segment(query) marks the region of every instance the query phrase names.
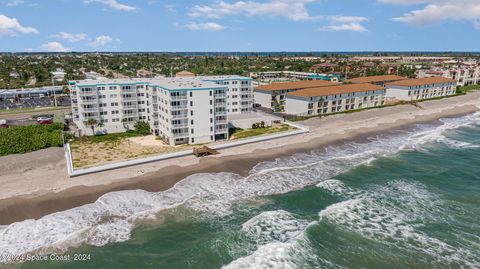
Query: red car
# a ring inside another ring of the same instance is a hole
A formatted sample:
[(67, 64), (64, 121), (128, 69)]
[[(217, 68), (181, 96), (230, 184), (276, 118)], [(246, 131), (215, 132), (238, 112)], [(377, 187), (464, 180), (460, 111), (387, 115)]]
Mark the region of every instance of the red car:
[(51, 124), (53, 123), (53, 119), (51, 118), (43, 117), (41, 117), (37, 119), (37, 122), (40, 124)]

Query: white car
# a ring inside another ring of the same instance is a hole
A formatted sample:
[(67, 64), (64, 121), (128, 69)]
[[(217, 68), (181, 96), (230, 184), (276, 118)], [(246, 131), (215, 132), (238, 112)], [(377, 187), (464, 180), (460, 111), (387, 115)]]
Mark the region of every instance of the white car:
[(53, 118), (45, 117), (39, 117), (35, 120), (37, 120), (37, 122), (44, 121), (51, 121), (52, 119)]

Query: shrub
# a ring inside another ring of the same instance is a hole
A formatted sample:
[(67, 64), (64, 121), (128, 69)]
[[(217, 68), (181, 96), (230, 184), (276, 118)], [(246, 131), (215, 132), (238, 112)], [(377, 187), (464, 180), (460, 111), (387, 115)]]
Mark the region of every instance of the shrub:
[(0, 129), (0, 156), (12, 154), (25, 153), (39, 150), (50, 147), (60, 147), (63, 145), (62, 138), (62, 131), (64, 126), (61, 122), (49, 125), (36, 125), (12, 127), (7, 129)]
[(137, 121), (134, 126), (135, 130), (136, 133), (140, 135), (149, 135), (150, 133), (150, 128), (149, 123), (142, 121)]

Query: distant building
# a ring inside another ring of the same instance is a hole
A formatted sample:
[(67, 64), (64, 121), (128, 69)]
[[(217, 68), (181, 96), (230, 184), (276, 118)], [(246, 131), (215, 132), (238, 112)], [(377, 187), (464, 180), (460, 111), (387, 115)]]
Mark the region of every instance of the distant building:
[(262, 85), (255, 88), (254, 97), (255, 103), (267, 108), (272, 109), (277, 112), (283, 112), (287, 93), (305, 89), (310, 88), (317, 88), (321, 87), (339, 85), (332, 82), (321, 80), (306, 80), (304, 81), (287, 82), (279, 83), (274, 83), (266, 85)]
[(359, 84), (368, 83), (383, 86), (387, 83), (406, 79), (408, 78), (400, 76), (394, 75), (381, 75), (377, 76), (373, 76), (359, 77), (347, 80), (345, 83), (350, 83)]
[(106, 79), (106, 78), (102, 76), (102, 75), (98, 73), (93, 71), (88, 71), (90, 72), (85, 72), (85, 76), (87, 80), (93, 80)]
[(15, 71), (11, 71), (9, 74), (10, 77), (14, 78), (18, 78), (19, 76), (18, 72), (14, 70)]
[(337, 82), (341, 79), (341, 73), (317, 73), (307, 72), (285, 71), (266, 71), (264, 72), (251, 72), (250, 77), (260, 80), (280, 81), (289, 80), (324, 80), (328, 81)]
[(403, 80), (392, 82), (386, 84), (386, 93), (387, 99), (392, 100), (397, 100), (410, 101), (421, 100), (439, 97), (452, 95), (456, 93), (457, 81), (452, 79), (441, 77), (428, 77), (430, 78), (411, 79)]
[(285, 109), (285, 113), (293, 115), (306, 116), (310, 116), (334, 113), (358, 109), (381, 106), (385, 104), (385, 88), (381, 86), (364, 83), (362, 84), (347, 84), (335, 86), (329, 86), (317, 88), (310, 88), (288, 93), (286, 96)]
[(436, 68), (428, 70), (418, 70), (416, 73), (418, 78), (437, 77), (443, 77), (452, 79), (457, 81), (457, 84), (460, 86), (480, 84), (480, 66), (459, 66), (461, 67), (447, 68)]
[(51, 73), (53, 77), (53, 78), (55, 81), (59, 81), (59, 82), (64, 80), (66, 74), (63, 69), (58, 69), (52, 72)]
[(175, 77), (195, 77), (195, 74), (191, 72), (185, 71), (181, 71), (177, 73), (176, 72)]

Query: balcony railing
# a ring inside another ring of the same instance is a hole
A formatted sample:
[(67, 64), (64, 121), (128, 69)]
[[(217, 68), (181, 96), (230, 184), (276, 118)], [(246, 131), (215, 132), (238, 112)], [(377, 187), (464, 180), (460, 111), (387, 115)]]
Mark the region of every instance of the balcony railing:
[(98, 100), (96, 99), (77, 99), (81, 101), (81, 103), (86, 104), (94, 104), (98, 103)]
[(99, 109), (97, 108), (82, 108), (82, 110), (84, 113), (99, 112)]
[(224, 133), (228, 132), (228, 128), (219, 128), (217, 129), (216, 127), (215, 132), (216, 133)]
[(186, 100), (188, 99), (188, 96), (186, 95), (183, 95), (179, 96), (171, 96), (171, 100), (173, 101)]
[(121, 89), (121, 92), (124, 93), (135, 93), (137, 90), (134, 88), (130, 89)]
[(181, 110), (185, 110), (189, 107), (186, 105), (179, 105), (175, 106), (171, 106), (171, 110), (174, 111)]
[(124, 110), (129, 109), (136, 109), (139, 107), (136, 105), (123, 105), (123, 109), (126, 109)]
[(186, 113), (181, 113), (183, 114), (172, 115), (172, 119), (178, 119), (187, 118), (188, 116), (188, 114)]
[(228, 121), (226, 120), (215, 120), (215, 123), (216, 125), (221, 124), (227, 124)]
[(173, 137), (177, 138), (181, 138), (188, 137), (189, 135), (189, 133), (187, 132), (183, 132), (181, 133), (173, 133)]
[(137, 99), (137, 97), (122, 97), (122, 100), (125, 101), (136, 101)]
[(226, 115), (227, 113), (227, 111), (223, 110), (219, 110), (218, 112), (216, 109), (215, 114), (216, 115)]
[(221, 94), (214, 94), (214, 97), (217, 98), (226, 98), (227, 96), (227, 94), (225, 93)]
[(183, 122), (174, 124), (172, 124), (174, 128), (184, 127), (188, 127), (188, 120), (187, 122)]
[(85, 95), (83, 96), (90, 95), (97, 95), (97, 91), (80, 91), (80, 95)]

